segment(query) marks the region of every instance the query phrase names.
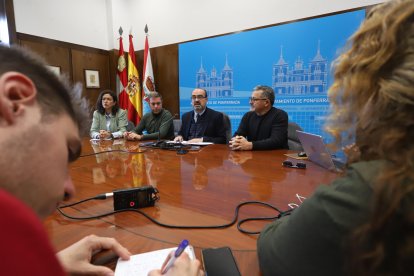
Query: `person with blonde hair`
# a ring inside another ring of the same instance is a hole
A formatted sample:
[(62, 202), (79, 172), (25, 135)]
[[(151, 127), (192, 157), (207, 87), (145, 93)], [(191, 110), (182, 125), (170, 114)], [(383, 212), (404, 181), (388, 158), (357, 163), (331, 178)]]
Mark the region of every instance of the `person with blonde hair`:
[(414, 0), (398, 0), (387, 2), (373, 8), (360, 28), (349, 41), (349, 48), (336, 60), (334, 82), (329, 91), (332, 113), (327, 122), (326, 129), (335, 139), (332, 147), (339, 148), (355, 140), (355, 146), (349, 150), (348, 166), (346, 172), (329, 186), (322, 186), (289, 216), (284, 217), (266, 226), (258, 239), (258, 255), (262, 275), (414, 275), (414, 76)]

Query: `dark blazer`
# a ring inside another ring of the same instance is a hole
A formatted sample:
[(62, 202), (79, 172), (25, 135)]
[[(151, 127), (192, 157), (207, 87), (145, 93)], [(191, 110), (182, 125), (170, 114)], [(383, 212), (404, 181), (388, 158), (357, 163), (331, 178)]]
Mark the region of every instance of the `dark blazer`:
[[(216, 144), (226, 144), (226, 131), (225, 131), (223, 115), (221, 112), (218, 112), (207, 107), (200, 119), (205, 121), (204, 128), (202, 131), (203, 135), (203, 142), (212, 142)], [(183, 140), (187, 141), (188, 139), (191, 121), (194, 116), (194, 111), (189, 111), (191, 112), (184, 113), (182, 117), (182, 123), (181, 128), (177, 135), (182, 135)]]

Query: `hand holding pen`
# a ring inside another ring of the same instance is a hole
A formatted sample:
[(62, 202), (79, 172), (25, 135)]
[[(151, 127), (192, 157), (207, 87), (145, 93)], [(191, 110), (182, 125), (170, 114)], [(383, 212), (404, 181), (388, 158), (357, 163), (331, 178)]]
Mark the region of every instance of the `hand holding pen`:
[(188, 240), (183, 240), (179, 245), (178, 247), (172, 256), (169, 254), (166, 261), (165, 261), (161, 270), (161, 273), (164, 274), (171, 268), (178, 257), (183, 253), (185, 249), (188, 245), (189, 244)]
[(188, 255), (184, 252), (185, 248), (189, 245), (187, 240), (183, 240), (175, 251), (172, 251), (164, 262), (160, 270), (153, 270), (147, 275), (152, 276), (168, 275), (171, 276), (175, 275), (180, 276), (201, 276), (205, 274), (201, 269), (201, 265), (199, 260), (191, 260)]

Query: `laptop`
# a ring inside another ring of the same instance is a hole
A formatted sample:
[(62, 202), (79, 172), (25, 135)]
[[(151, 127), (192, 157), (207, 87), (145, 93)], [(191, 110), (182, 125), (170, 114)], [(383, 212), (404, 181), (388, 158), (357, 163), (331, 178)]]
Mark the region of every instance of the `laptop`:
[(297, 130), (296, 131), (297, 135), (306, 154), (309, 160), (329, 170), (336, 171), (342, 171), (346, 163), (338, 159), (333, 159), (331, 154), (329, 150), (323, 140), (322, 136)]

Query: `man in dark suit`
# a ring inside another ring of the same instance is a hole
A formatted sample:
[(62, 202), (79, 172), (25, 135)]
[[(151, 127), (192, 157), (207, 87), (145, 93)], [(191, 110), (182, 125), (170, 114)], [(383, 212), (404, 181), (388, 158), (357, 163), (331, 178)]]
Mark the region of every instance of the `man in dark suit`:
[(198, 88), (193, 90), (191, 98), (192, 99), (193, 111), (188, 112), (183, 114), (182, 119), (182, 125), (177, 137), (173, 140), (179, 142), (183, 141), (196, 142), (212, 142), (218, 144), (226, 144), (226, 135), (223, 118), (223, 114), (221, 113), (206, 107), (208, 99), (206, 90)]

